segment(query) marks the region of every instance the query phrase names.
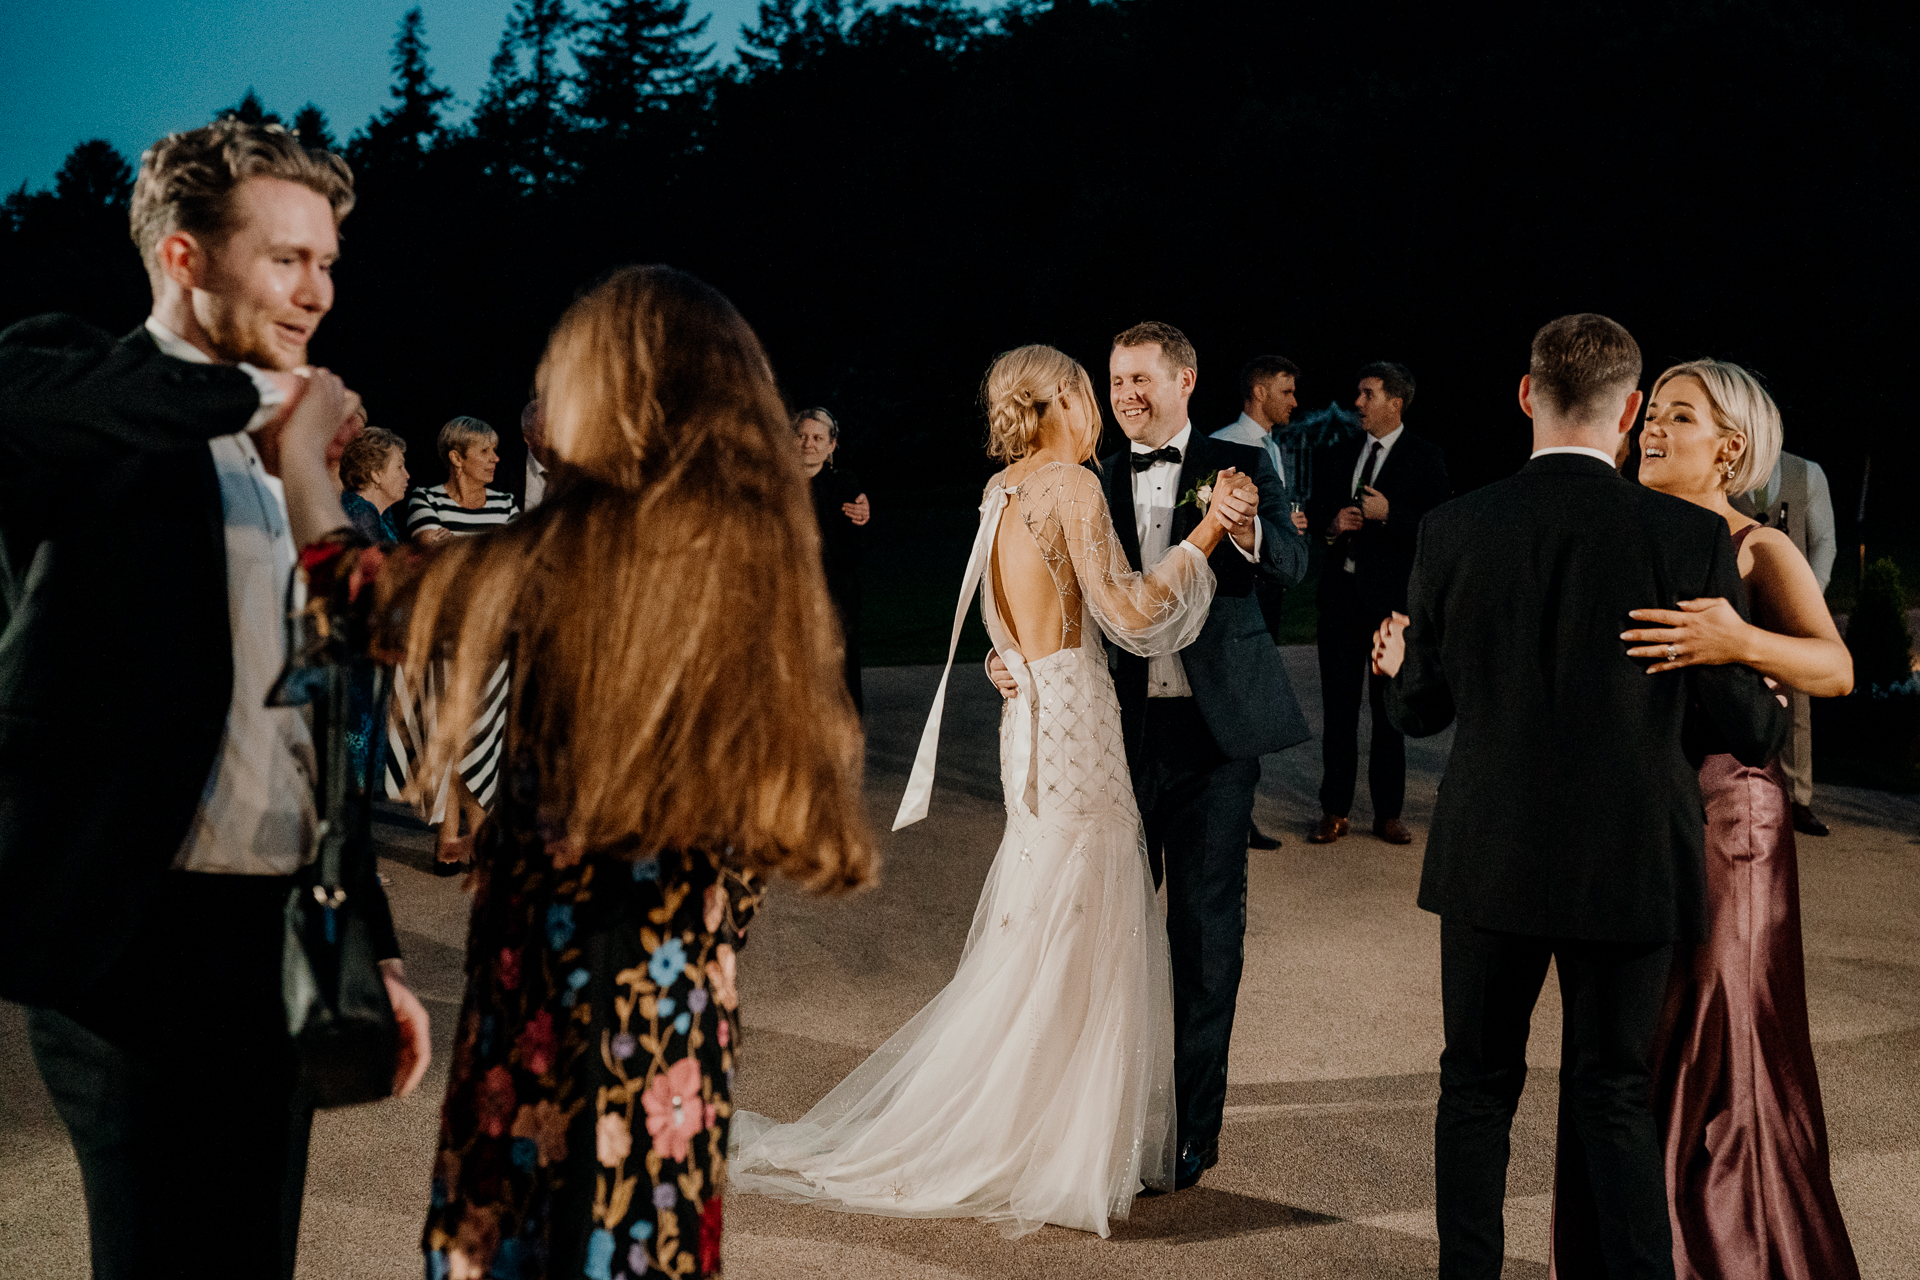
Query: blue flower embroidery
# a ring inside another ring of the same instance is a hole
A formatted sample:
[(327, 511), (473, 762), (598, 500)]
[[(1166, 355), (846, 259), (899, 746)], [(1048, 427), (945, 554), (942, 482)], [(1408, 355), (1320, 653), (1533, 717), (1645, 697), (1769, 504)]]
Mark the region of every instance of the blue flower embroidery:
[(522, 1137), (514, 1140), (511, 1150), (511, 1157), (513, 1165), (523, 1172), (531, 1172), (536, 1168), (538, 1149), (537, 1144), (532, 1138)]
[(549, 907), (546, 916), (546, 927), (550, 948), (557, 951), (562, 949), (573, 936), (575, 929), (572, 904), (557, 904)]
[(660, 873), (659, 863), (655, 857), (636, 862), (633, 866), (632, 876), (635, 882), (650, 881), (658, 881)]
[(704, 1012), (708, 1004), (708, 993), (704, 987), (696, 987), (687, 997), (688, 1008), (695, 1014)]
[(568, 990), (563, 994), (561, 1002), (566, 1007), (570, 1008), (575, 1005), (580, 991), (588, 984), (591, 978), (590, 972), (583, 968), (577, 968), (569, 974), (567, 980)]
[(674, 1021), (673, 1028), (676, 1033), (684, 1035), (689, 1030), (692, 1014), (683, 1011)]
[(436, 1250), (427, 1254), (429, 1280), (446, 1280), (450, 1269), (448, 1260), (444, 1251)]
[(658, 1002), (658, 1016), (662, 1018), (671, 1017), (677, 1005), (671, 997), (663, 997)]
[(651, 1221), (642, 1219), (634, 1222), (629, 1229), (631, 1238), (636, 1241), (645, 1241), (652, 1238), (655, 1228)]
[(611, 1232), (603, 1227), (595, 1230), (589, 1239), (583, 1274), (590, 1280), (611, 1280), (610, 1269), (615, 1248), (615, 1241)]
[(501, 1280), (521, 1280), (528, 1272), (528, 1257), (522, 1241), (516, 1238), (509, 1238), (501, 1241), (488, 1274)]
[(679, 977), (686, 965), (686, 953), (683, 943), (677, 938), (668, 938), (652, 954), (649, 964), (649, 975), (654, 982), (664, 987), (669, 985)]

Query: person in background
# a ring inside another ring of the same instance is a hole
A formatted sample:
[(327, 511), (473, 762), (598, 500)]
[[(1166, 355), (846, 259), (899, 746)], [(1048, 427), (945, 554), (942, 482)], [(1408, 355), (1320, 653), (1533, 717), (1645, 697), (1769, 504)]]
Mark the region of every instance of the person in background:
[(869, 501), (851, 470), (833, 467), (832, 460), (838, 446), (839, 427), (831, 412), (816, 406), (801, 413), (793, 422), (800, 453), (802, 473), (808, 479), (821, 538), (821, 554), (829, 593), (841, 621), (844, 644), (844, 669), (848, 691), (857, 710), (864, 712), (859, 653), (860, 565), (865, 538), (864, 529), (871, 519)]
[[(444, 485), (414, 488), (407, 509), (407, 532), (411, 538), (428, 546), (488, 531), (517, 520), (522, 508), (510, 492), (489, 488), (498, 464), (498, 434), (486, 422), (463, 414), (448, 421), (439, 432), (436, 449), (449, 467)], [(435, 874), (450, 876), (470, 869), (473, 837), (494, 799), (505, 732), (507, 669), (501, 661), (473, 729), (471, 743), (428, 819), (438, 825)], [(410, 784), (413, 758), (422, 744), (417, 737), (390, 755), (403, 789)], [(396, 683), (395, 704), (409, 700), (413, 692), (404, 683)], [(435, 688), (415, 686), (425, 702), (437, 695)], [(424, 714), (413, 722), (424, 726)]]
[[(1215, 439), (1259, 447), (1268, 455), (1287, 490), (1292, 522), (1302, 534), (1307, 530), (1306, 516), (1299, 509), (1301, 499), (1293, 476), (1288, 473), (1280, 448), (1273, 438), (1274, 431), (1288, 423), (1297, 404), (1297, 381), (1300, 371), (1295, 362), (1278, 355), (1257, 355), (1246, 363), (1239, 374), (1244, 409), (1234, 423), (1212, 433)], [(1255, 596), (1270, 634), (1278, 644), (1286, 589), (1276, 581), (1263, 577), (1255, 580)], [(1263, 834), (1255, 824), (1250, 826), (1248, 842), (1251, 849), (1270, 850), (1281, 847), (1280, 839)]]
[[(682, 1277), (720, 1273), (733, 1069), (741, 1031), (737, 950), (772, 872), (819, 890), (849, 890), (873, 880), (878, 857), (859, 794), (861, 732), (843, 693), (822, 574), (809, 555), (816, 535), (785, 412), (758, 339), (728, 301), (708, 285), (667, 267), (625, 267), (573, 304), (555, 328), (538, 375), (553, 452), (569, 479), (519, 525), (387, 557), (373, 589), (359, 592), (376, 652), (401, 651), (416, 684), (456, 634), (445, 705), (424, 762), (430, 778), (466, 753), (464, 730), (508, 647), (515, 652), (506, 787), (480, 842), (459, 1035), (455, 1037), (423, 1237), (430, 1277)], [(367, 563), (367, 551), (336, 542), (309, 555), (312, 590), (339, 593)]]
[[(119, 341), (68, 316), (36, 317), (0, 333), (0, 577), (7, 585), (0, 687), (0, 996), (25, 1004), (30, 1051), (73, 1146), (87, 1204), (91, 1274), (99, 1280), (284, 1280), (294, 1274), (313, 1113), (280, 986), (286, 907), (297, 874), (316, 854), (313, 738), (299, 709), (266, 705), (287, 654), (285, 603), (300, 546), (344, 522), (335, 485), (354, 398), (326, 371), (306, 369), (308, 342), (333, 302), (338, 226), (355, 202), (350, 171), (337, 155), (302, 147), (287, 130), (228, 119), (163, 138), (142, 156), (130, 203), (131, 230), (151, 283), (153, 306), (144, 324)], [(366, 903), (403, 1049), (394, 1091), (411, 1091), (428, 1065), (427, 1014), (406, 986), (384, 895), (371, 885)]]
[(497, 432), (483, 420), (463, 415), (449, 420), (439, 431), (436, 450), (449, 468), (444, 485), (416, 487), (411, 493), (406, 512), (408, 536), (432, 544), (457, 535), (477, 533), (518, 519), (522, 507), (510, 492), (490, 488), (499, 461)]
[(1392, 613), (1405, 611), (1418, 529), (1426, 514), (1451, 496), (1444, 455), (1438, 445), (1407, 430), (1402, 417), (1414, 402), (1415, 382), (1411, 372), (1399, 364), (1378, 361), (1361, 369), (1356, 402), (1365, 434), (1335, 447), (1318, 467), (1310, 515), (1312, 527), (1324, 533), (1329, 546), (1318, 589), (1317, 643), (1324, 709), (1322, 815), (1309, 842), (1328, 844), (1347, 834), (1358, 772), (1358, 719), (1364, 703), (1372, 708), (1368, 777), (1375, 835), (1393, 845), (1409, 845), (1413, 836), (1401, 819), (1405, 790), (1405, 743), (1385, 711), (1386, 678), (1368, 673), (1375, 629)]
[(350, 443), (342, 456), (338, 474), (343, 486), (342, 506), (352, 526), (376, 545), (402, 542), (405, 536), (393, 516), (405, 494), (410, 476), (405, 464), (406, 442), (396, 433), (380, 428), (366, 428)]
[(520, 416), (520, 426), (527, 454), (525, 466), (524, 495), (524, 509), (530, 511), (544, 501), (552, 459), (545, 435), (539, 400), (537, 394), (529, 399)]
[[(1783, 451), (1765, 483), (1756, 489), (1730, 496), (1734, 510), (1786, 535), (1806, 559), (1822, 592), (1829, 586), (1838, 548), (1828, 480), (1819, 464)], [(1792, 787), (1792, 821), (1795, 831), (1818, 838), (1830, 835), (1830, 829), (1811, 810), (1813, 791), (1810, 695), (1795, 689), (1788, 689), (1794, 728), (1779, 762)]]

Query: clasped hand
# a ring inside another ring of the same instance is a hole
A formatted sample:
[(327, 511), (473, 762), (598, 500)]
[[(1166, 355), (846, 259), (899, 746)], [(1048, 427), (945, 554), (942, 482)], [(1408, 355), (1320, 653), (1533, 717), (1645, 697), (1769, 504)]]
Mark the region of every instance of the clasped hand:
[(1374, 637), (1371, 668), (1373, 674), (1393, 677), (1397, 675), (1404, 661), (1405, 651), (1404, 630), (1411, 619), (1403, 613), (1393, 612), (1381, 624)]
[(1246, 546), (1252, 538), (1253, 522), (1258, 517), (1259, 497), (1258, 489), (1252, 478), (1230, 467), (1219, 472), (1208, 506), (1207, 517), (1218, 523), (1224, 532)]
[(1620, 639), (1636, 646), (1627, 650), (1630, 657), (1660, 659), (1646, 670), (1651, 674), (1674, 670), (1693, 665), (1717, 665), (1744, 662), (1746, 623), (1726, 599), (1717, 597), (1681, 601), (1677, 610), (1641, 609), (1630, 611), (1629, 617), (1637, 621), (1660, 625), (1623, 631)]
[(267, 375), (287, 397), (271, 419), (251, 434), (266, 471), (280, 478), (288, 459), (319, 454), (329, 475), (335, 473), (346, 446), (360, 433), (361, 397), (346, 387), (340, 378), (323, 368), (308, 367), (295, 371), (273, 371)]

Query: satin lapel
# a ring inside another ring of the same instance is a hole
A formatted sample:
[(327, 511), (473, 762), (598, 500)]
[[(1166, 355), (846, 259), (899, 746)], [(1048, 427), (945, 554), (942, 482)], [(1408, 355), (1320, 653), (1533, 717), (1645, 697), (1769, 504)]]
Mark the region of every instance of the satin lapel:
[(1213, 464), (1211, 441), (1196, 431), (1189, 437), (1189, 446), (1183, 457), (1179, 482), (1174, 500), (1176, 505), (1170, 528), (1170, 546), (1184, 539), (1200, 521), (1198, 506), (1179, 505), (1187, 493), (1194, 489), (1202, 478), (1218, 468)]
[(1116, 534), (1131, 566), (1137, 571), (1142, 568), (1137, 525), (1132, 490), (1132, 472), (1127, 449), (1106, 459), (1106, 484), (1109, 507)]

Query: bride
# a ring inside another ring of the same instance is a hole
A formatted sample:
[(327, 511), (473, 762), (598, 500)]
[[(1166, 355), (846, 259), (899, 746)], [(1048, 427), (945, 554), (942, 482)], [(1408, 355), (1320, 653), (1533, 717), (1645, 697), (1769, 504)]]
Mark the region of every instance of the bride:
[[(1108, 1235), (1110, 1218), (1125, 1218), (1139, 1186), (1170, 1187), (1174, 1138), (1171, 968), (1122, 743), (1119, 710), (1100, 634), (1142, 656), (1172, 652), (1191, 642), (1205, 622), (1215, 583), (1206, 561), (1232, 520), (1217, 502), (1189, 536), (1145, 574), (1129, 570), (1098, 481), (1086, 468), (1102, 425), (1087, 372), (1063, 353), (1037, 344), (1000, 355), (985, 379), (992, 456), (1009, 464), (989, 484), (955, 619), (954, 643), (977, 584), (992, 644), (1021, 687), (1002, 713), (1001, 760), (1008, 820), (955, 975), (946, 988), (798, 1122), (782, 1126), (747, 1111), (735, 1116), (731, 1188), (844, 1210), (903, 1217), (981, 1217), (1018, 1237), (1047, 1222)], [(943, 674), (895, 829), (925, 817), (947, 675)], [(1215, 487), (1230, 493), (1253, 488), (1248, 478), (1224, 470)]]

